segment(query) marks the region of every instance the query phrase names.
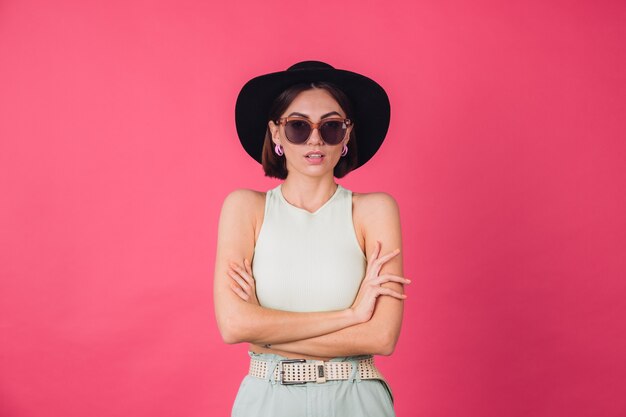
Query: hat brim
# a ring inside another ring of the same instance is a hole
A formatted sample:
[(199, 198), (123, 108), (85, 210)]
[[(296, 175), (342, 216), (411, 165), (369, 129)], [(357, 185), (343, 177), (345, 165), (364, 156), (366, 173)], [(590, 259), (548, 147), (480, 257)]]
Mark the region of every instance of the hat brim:
[(349, 98), (353, 107), (354, 132), (358, 146), (358, 159), (356, 169), (370, 160), (380, 147), (387, 133), (390, 120), (390, 102), (385, 90), (377, 83), (368, 77), (349, 71), (331, 68), (316, 68), (314, 69), (302, 69), (265, 74), (252, 79), (245, 84), (238, 95), (235, 108), (236, 129), (242, 145), (248, 154), (261, 164), (262, 158), (262, 149), (269, 118), (268, 111), (275, 98), (289, 87), (295, 84), (310, 82), (329, 82), (340, 88)]

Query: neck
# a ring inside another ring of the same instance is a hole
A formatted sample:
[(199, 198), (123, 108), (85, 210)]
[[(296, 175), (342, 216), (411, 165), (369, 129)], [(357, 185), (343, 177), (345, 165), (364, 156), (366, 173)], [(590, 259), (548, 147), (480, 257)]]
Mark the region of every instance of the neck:
[(292, 205), (314, 212), (329, 200), (337, 190), (337, 186), (332, 175), (329, 176), (317, 177), (294, 175), (289, 174), (285, 180), (281, 187), (282, 193), (286, 200)]

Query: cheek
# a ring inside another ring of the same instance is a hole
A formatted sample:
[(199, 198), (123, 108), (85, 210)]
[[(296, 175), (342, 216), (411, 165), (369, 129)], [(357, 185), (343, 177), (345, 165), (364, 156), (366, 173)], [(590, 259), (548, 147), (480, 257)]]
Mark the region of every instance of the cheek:
[(297, 155), (298, 154), (297, 150), (293, 148), (293, 145), (288, 142), (284, 140), (281, 141), (281, 146), (282, 146), (285, 153), (286, 154), (293, 157)]
[(286, 157), (287, 161), (292, 163), (297, 159), (300, 157), (299, 152), (289, 145), (291, 144), (285, 144), (284, 140), (281, 144), (283, 148), (284, 153), (284, 157)]
[(341, 157), (340, 155), (341, 151), (341, 149), (333, 149), (332, 151), (328, 152), (327, 153), (327, 157), (332, 161), (333, 165), (336, 165), (339, 161)]

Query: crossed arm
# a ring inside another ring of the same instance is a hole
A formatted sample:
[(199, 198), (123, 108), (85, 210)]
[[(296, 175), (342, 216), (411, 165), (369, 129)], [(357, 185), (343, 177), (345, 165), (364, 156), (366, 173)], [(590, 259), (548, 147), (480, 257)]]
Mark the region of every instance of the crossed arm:
[[(410, 282), (402, 277), (402, 259), (399, 251), (389, 252), (392, 248), (401, 248), (401, 237), (398, 210), (394, 200), (388, 194), (378, 193), (361, 196), (370, 199), (358, 205), (362, 221), (368, 257), (368, 271), (353, 306), (344, 310), (328, 312), (297, 313), (270, 309), (259, 306), (255, 301), (254, 283), (248, 263), (243, 261), (251, 259), (254, 249), (255, 209), (265, 202), (263, 196), (253, 191), (237, 190), (227, 197), (222, 208), (219, 225), (214, 290), (216, 318), (224, 341), (228, 343), (249, 342), (258, 345), (271, 344), (274, 350), (306, 355), (330, 357), (363, 354), (392, 354), (401, 328), (403, 304), (402, 284)], [(381, 256), (382, 248), (386, 248), (387, 254)]]

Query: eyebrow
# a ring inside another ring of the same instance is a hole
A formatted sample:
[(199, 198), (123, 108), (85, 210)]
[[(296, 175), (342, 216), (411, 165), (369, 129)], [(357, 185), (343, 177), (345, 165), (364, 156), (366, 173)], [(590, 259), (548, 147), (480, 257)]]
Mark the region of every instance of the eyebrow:
[[(296, 112), (291, 112), (288, 117), (297, 116), (305, 118), (311, 118), (307, 115), (302, 113)], [(335, 111), (333, 111), (322, 115), (320, 119), (323, 119), (333, 115), (341, 116), (342, 115)]]

